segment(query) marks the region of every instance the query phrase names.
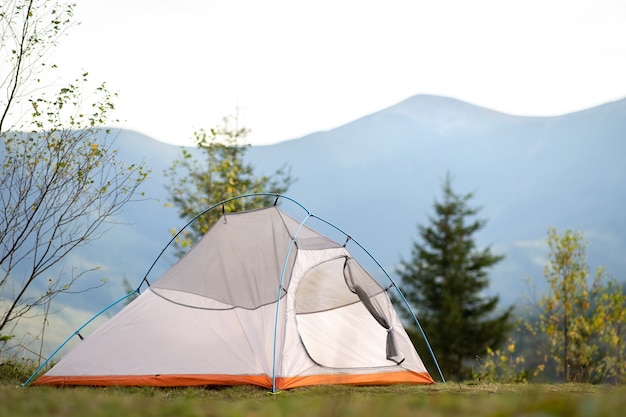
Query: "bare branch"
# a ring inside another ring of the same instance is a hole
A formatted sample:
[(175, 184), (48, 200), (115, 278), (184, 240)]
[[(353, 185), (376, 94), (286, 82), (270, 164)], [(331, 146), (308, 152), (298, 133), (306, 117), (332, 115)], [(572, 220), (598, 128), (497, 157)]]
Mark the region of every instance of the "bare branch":
[[(115, 95), (102, 84), (89, 94), (83, 93), (88, 74), (84, 73), (72, 81), (57, 89), (34, 94), (29, 85), (39, 83), (38, 75), (42, 68), (51, 68), (46, 61), (47, 54), (70, 24), (74, 5), (54, 0), (10, 0), (0, 5), (0, 54), (7, 64), (0, 69), (0, 88), (7, 94), (0, 98), (0, 160), (2, 164), (0, 179), (0, 322), (0, 332), (12, 329), (10, 325), (62, 293), (78, 293), (85, 290), (71, 290), (78, 280), (97, 268), (64, 272), (62, 263), (70, 253), (100, 237), (125, 204), (133, 200), (148, 173), (144, 164), (128, 164), (120, 160), (112, 138), (102, 128), (113, 110)], [(7, 130), (3, 128), (10, 115), (13, 120), (21, 120), (19, 130)], [(54, 280), (52, 274), (59, 274)]]

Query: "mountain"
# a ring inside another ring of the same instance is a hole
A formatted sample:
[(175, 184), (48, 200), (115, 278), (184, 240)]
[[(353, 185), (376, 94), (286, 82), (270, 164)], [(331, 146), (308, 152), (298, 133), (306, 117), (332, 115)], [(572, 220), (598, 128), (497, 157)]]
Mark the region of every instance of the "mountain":
[[(543, 281), (542, 269), (547, 256), (546, 233), (549, 226), (582, 231), (590, 244), (587, 251), (589, 267), (604, 266), (621, 281), (626, 278), (626, 99), (578, 112), (552, 117), (524, 117), (508, 115), (450, 98), (419, 95), (340, 127), (271, 145), (250, 147), (245, 159), (254, 166), (256, 173), (270, 175), (285, 164), (290, 166), (296, 180), (287, 194), (315, 214), (342, 228), (366, 248), (392, 276), (400, 259), (408, 259), (412, 243), (417, 237), (417, 224), (427, 224), (435, 199), (441, 198), (441, 183), (447, 172), (451, 173), (453, 190), (458, 194), (475, 193), (469, 204), (482, 207), (479, 216), (488, 220), (486, 227), (476, 236), (479, 246), (491, 245), (494, 252), (507, 256), (490, 274), (491, 284), (489, 292), (499, 294), (503, 307), (519, 301), (522, 294), (528, 292), (525, 276), (541, 289)], [(111, 282), (91, 293), (62, 297), (59, 301), (91, 312), (103, 307), (123, 294), (122, 282), (125, 277), (134, 287), (139, 283), (171, 236), (169, 230), (183, 226), (187, 221), (178, 218), (175, 209), (164, 207), (167, 200), (162, 173), (180, 153), (180, 147), (164, 144), (133, 131), (120, 130), (117, 139), (121, 157), (128, 161), (144, 160), (153, 171), (144, 189), (147, 199), (126, 206), (116, 225), (101, 239), (68, 259), (68, 265), (102, 265)], [(174, 260), (167, 256), (156, 264), (149, 277), (152, 281)], [(101, 277), (94, 274), (91, 284), (96, 284)]]
[(417, 236), (417, 224), (426, 224), (435, 200), (441, 196), (441, 181), (449, 171), (453, 177), (453, 189), (458, 193), (474, 193), (472, 204), (482, 206), (480, 216), (490, 220), (478, 237), (479, 244), (492, 246), (494, 251), (506, 255), (506, 259), (491, 273), (492, 291), (499, 293), (505, 303), (516, 302), (524, 288), (522, 277), (526, 275), (536, 281), (542, 282), (542, 270), (547, 254), (545, 240), (547, 228), (582, 230), (589, 241), (588, 260), (591, 268), (604, 264), (618, 279), (626, 280), (626, 188), (623, 184), (626, 177), (626, 99), (583, 111), (556, 117), (520, 117), (503, 114), (449, 98), (420, 95), (336, 129), (273, 145), (251, 148), (249, 158), (260, 172), (271, 173), (274, 168), (288, 161), (298, 181), (290, 188), (290, 194), (300, 197), (318, 212), (333, 219), (362, 240), (388, 271), (392, 271), (400, 258), (409, 256), (411, 243)]

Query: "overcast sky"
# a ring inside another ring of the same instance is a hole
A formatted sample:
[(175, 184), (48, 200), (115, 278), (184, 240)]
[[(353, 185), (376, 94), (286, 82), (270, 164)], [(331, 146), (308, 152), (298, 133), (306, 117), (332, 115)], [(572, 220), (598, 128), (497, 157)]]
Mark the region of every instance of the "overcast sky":
[(273, 143), (336, 127), (421, 93), (449, 96), (504, 112), (519, 115), (558, 115), (626, 97), (626, 0), (428, 0), (365, 0), (267, 1), (237, 0), (77, 0), (76, 20), (82, 22), (63, 39), (54, 59), (69, 78), (87, 69), (93, 81), (104, 81), (119, 94), (117, 117), (123, 120), (123, 127), (137, 130), (167, 143), (188, 143), (195, 129), (215, 126), (223, 116), (239, 111), (241, 123), (252, 130), (251, 144)]

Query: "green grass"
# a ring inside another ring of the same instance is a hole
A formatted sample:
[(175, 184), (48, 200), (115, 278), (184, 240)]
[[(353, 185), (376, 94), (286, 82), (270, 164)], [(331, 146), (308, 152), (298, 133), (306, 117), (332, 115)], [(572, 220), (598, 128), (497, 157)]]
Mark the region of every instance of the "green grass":
[(319, 416), (365, 417), (370, 416), (494, 416), (539, 416), (597, 417), (622, 415), (626, 406), (626, 387), (574, 384), (535, 385), (483, 384), (439, 384), (432, 386), (406, 386), (368, 387), (324, 386), (296, 389), (270, 395), (266, 389), (247, 386), (220, 388), (186, 388), (174, 389), (152, 388), (87, 388), (19, 387), (5, 383), (0, 386), (0, 416), (69, 416), (76, 415), (92, 417), (171, 416), (183, 417), (208, 416), (296, 416), (300, 417)]

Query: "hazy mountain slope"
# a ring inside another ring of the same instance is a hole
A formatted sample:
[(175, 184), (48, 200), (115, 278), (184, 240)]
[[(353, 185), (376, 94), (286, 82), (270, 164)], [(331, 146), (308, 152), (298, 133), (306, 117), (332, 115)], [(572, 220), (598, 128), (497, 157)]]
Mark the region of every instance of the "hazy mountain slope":
[[(489, 220), (486, 228), (478, 237), (479, 245), (492, 245), (495, 251), (506, 255), (506, 259), (492, 272), (492, 291), (501, 294), (503, 305), (516, 301), (524, 289), (522, 278), (525, 274), (540, 283), (546, 254), (545, 239), (548, 226), (581, 230), (590, 242), (588, 262), (592, 266), (605, 265), (619, 279), (626, 280), (626, 99), (587, 110), (556, 117), (518, 117), (504, 114), (448, 98), (420, 95), (335, 129), (272, 145), (251, 147), (246, 157), (259, 174), (270, 174), (285, 164), (290, 165), (297, 180), (288, 193), (314, 213), (341, 227), (367, 248), (391, 274), (401, 257), (409, 257), (411, 243), (417, 236), (417, 225), (426, 223), (435, 199), (441, 196), (441, 181), (448, 171), (454, 176), (453, 187), (457, 193), (475, 192), (472, 204), (482, 206), (481, 216)], [(112, 280), (102, 288), (90, 293), (60, 298), (59, 304), (66, 303), (75, 308), (94, 311), (123, 295), (122, 278), (137, 286), (171, 235), (168, 230), (181, 227), (187, 221), (178, 218), (175, 208), (167, 208), (163, 172), (180, 153), (180, 147), (160, 143), (136, 132), (121, 130), (117, 139), (121, 157), (127, 161), (145, 160), (152, 170), (151, 178), (145, 185), (146, 199), (127, 206), (117, 222), (103, 238), (69, 258), (67, 266), (102, 265), (105, 272), (91, 276), (91, 284), (106, 275)], [(166, 259), (156, 265), (149, 278), (153, 281), (172, 259)]]
[(541, 264), (545, 258), (543, 243), (548, 226), (583, 230), (590, 242), (590, 265), (606, 264), (615, 275), (626, 277), (626, 220), (626, 188), (622, 184), (626, 176), (626, 100), (559, 117), (515, 117), (480, 108), (457, 100), (428, 96), (416, 96), (397, 105), (328, 132), (319, 132), (297, 140), (252, 149), (248, 155), (258, 169), (267, 173), (287, 160), (299, 180), (289, 193), (306, 201), (319, 214), (330, 216), (361, 239), (376, 254), (387, 269), (393, 269), (400, 256), (408, 256), (411, 242), (417, 236), (416, 224), (426, 222), (435, 198), (439, 198), (441, 180), (448, 170), (454, 177), (453, 188), (460, 193), (475, 192), (474, 204), (484, 206), (481, 214), (490, 220), (486, 229), (479, 237), (481, 244), (490, 244), (508, 257), (493, 274), (493, 286), (508, 302), (518, 297), (523, 273), (541, 279)]

